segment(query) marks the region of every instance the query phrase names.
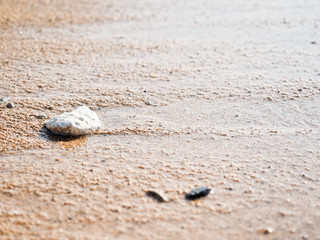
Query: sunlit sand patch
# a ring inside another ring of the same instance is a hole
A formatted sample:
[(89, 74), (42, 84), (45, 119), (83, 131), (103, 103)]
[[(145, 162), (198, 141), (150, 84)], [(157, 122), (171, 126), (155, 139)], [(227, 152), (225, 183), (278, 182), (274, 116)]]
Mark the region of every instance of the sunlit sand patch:
[(27, 0), (15, 1), (8, 0), (0, 1), (0, 26), (6, 26), (16, 24), (16, 25), (49, 26), (71, 24), (80, 24), (98, 21), (111, 20), (114, 18), (104, 14), (109, 8), (107, 4), (99, 0), (93, 0), (90, 5), (86, 0), (79, 0), (75, 5), (72, 0), (54, 1), (31, 1)]
[(89, 136), (84, 135), (73, 139), (71, 139), (67, 141), (59, 141), (59, 144), (63, 147), (67, 149), (73, 149), (84, 146), (86, 144), (88, 137)]

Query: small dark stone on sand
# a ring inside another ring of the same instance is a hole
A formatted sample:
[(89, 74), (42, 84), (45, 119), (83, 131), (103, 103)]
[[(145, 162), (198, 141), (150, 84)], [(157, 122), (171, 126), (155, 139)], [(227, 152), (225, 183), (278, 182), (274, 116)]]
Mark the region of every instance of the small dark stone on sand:
[(154, 191), (147, 191), (146, 194), (148, 197), (152, 198), (160, 203), (166, 202), (166, 201), (161, 195)]
[(8, 108), (14, 108), (15, 107), (13, 103), (9, 102), (8, 102), (6, 106)]
[(210, 193), (211, 189), (207, 187), (202, 187), (194, 189), (185, 195), (185, 198), (188, 200), (195, 200), (200, 198), (205, 197)]

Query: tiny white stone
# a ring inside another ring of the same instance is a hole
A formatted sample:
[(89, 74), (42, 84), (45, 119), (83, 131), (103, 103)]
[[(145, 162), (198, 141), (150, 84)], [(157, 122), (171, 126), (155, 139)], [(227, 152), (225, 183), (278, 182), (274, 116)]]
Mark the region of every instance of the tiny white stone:
[(49, 120), (45, 124), (46, 126), (52, 133), (62, 135), (68, 135), (77, 136), (86, 134), (92, 131), (100, 128), (101, 124), (100, 120), (97, 114), (86, 106), (81, 106), (70, 112), (66, 112), (60, 115), (55, 116)]

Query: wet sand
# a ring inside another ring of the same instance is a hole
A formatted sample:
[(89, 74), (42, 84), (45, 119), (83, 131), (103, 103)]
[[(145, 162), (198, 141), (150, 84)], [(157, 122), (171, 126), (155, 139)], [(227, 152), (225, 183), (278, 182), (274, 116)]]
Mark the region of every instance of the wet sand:
[[(16, 1), (2, 0), (0, 4), (0, 97), (9, 97), (15, 108), (6, 108), (6, 103), (0, 103), (0, 239), (283, 239), (319, 239), (320, 217), (320, 59), (319, 3), (315, 0), (306, 1), (236, 1), (220, 2), (207, 0), (193, 1), (110, 0)], [(68, 139), (50, 136), (43, 126), (46, 119), (37, 119), (38, 114), (47, 114), (48, 118), (84, 104), (96, 111), (103, 124), (102, 129), (84, 137)], [(184, 194), (196, 187), (207, 186), (212, 189), (208, 197), (193, 202), (184, 200)], [(145, 195), (147, 190), (154, 190), (167, 198), (168, 202), (161, 204)]]

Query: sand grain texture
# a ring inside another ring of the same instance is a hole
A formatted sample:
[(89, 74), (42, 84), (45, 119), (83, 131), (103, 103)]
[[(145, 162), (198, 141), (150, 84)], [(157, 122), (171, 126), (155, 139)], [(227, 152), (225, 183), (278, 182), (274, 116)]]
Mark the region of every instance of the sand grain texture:
[[(319, 64), (320, 40), (318, 1), (219, 1), (202, 0), (196, 1), (107, 0), (17, 1), (0, 0), (0, 97), (9, 97), (15, 107), (8, 109), (4, 103), (0, 103), (0, 239), (162, 239), (319, 239), (320, 217), (320, 79)], [(80, 105), (86, 105), (98, 113), (103, 128), (89, 135), (76, 138), (50, 136), (44, 126), (46, 119), (37, 119), (38, 114), (46, 114), (48, 118), (71, 110)], [(198, 201), (185, 201), (184, 196), (189, 190), (206, 185), (213, 193)], [(169, 201), (159, 203), (145, 195), (147, 190), (159, 192)]]

